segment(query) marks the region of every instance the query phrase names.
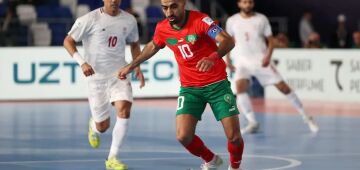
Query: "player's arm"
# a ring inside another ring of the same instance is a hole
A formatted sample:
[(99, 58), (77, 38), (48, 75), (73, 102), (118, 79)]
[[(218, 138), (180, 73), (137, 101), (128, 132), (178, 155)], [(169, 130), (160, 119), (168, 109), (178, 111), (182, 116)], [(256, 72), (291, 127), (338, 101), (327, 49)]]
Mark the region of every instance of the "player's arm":
[(234, 48), (235, 44), (234, 40), (227, 32), (223, 30), (215, 37), (215, 39), (219, 44), (218, 43), (218, 48), (217, 53), (218, 53), (220, 58), (221, 58), (227, 54)]
[(91, 66), (87, 63), (86, 62), (83, 58), (78, 52), (77, 48), (76, 47), (76, 42), (71, 36), (67, 35), (64, 40), (63, 45), (64, 47), (68, 52), (73, 59), (77, 61), (77, 62), (81, 68), (83, 72), (83, 73), (86, 77), (95, 74), (95, 73)]
[(270, 64), (273, 51), (274, 47), (274, 40), (273, 36), (268, 36), (266, 39), (267, 45), (267, 49), (264, 57), (263, 60), (262, 66), (265, 67), (266, 67)]
[(211, 69), (212, 67), (215, 63), (215, 61), (220, 59), (224, 56), (231, 51), (232, 48), (234, 48), (235, 44), (233, 39), (227, 32), (223, 30), (218, 26), (214, 24), (214, 25), (209, 28), (208, 36), (209, 36), (214, 39), (218, 42), (218, 50), (214, 52), (207, 57), (205, 57), (202, 59), (197, 63), (197, 67), (200, 71), (205, 72)]
[(227, 66), (232, 72), (235, 72), (236, 69), (232, 62), (230, 55), (230, 52), (226, 54), (225, 59)]
[(121, 69), (120, 70), (118, 74), (118, 78), (122, 79), (126, 79), (126, 75), (130, 73), (131, 71), (137, 67), (142, 63), (150, 58), (158, 52), (158, 51), (162, 48), (158, 46), (152, 41), (150, 41), (144, 48), (138, 56), (130, 63), (126, 66)]
[[(135, 60), (136, 57), (140, 55), (141, 51), (140, 49), (140, 45), (139, 41), (134, 42), (130, 43), (130, 47), (133, 60)], [(137, 66), (135, 69), (135, 74), (138, 79), (139, 81), (140, 79), (140, 88), (144, 87), (145, 83), (144, 77), (142, 72), (140, 66)]]
[(271, 62), (271, 59), (274, 47), (274, 39), (272, 35), (272, 33), (271, 26), (269, 21), (265, 16), (263, 19), (264, 28), (263, 26), (263, 32), (261, 32), (265, 38), (267, 45), (267, 49), (265, 55), (263, 59), (262, 64), (263, 67), (267, 67)]

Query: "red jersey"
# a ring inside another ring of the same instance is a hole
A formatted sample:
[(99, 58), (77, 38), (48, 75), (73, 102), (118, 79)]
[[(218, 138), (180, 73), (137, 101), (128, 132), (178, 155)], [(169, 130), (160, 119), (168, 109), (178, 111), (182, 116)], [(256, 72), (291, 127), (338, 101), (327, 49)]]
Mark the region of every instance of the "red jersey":
[(208, 36), (208, 29), (215, 23), (205, 14), (194, 11), (186, 11), (186, 20), (183, 26), (179, 29), (174, 28), (166, 18), (157, 24), (153, 39), (153, 42), (158, 46), (162, 48), (168, 46), (174, 53), (177, 62), (179, 66), (180, 78), (181, 86), (186, 87), (201, 87), (223, 80), (227, 78), (226, 67), (225, 62), (221, 59), (217, 60), (212, 68), (206, 72), (200, 72), (196, 67), (198, 61), (205, 57), (207, 57), (218, 49), (215, 40)]

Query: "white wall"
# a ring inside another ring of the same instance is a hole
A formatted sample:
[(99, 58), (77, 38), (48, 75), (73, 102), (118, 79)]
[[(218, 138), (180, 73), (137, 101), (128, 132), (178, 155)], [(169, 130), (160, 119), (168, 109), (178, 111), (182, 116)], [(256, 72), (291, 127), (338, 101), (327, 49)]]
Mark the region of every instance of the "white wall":
[[(322, 101), (353, 102), (360, 102), (360, 50), (354, 50), (294, 50), (288, 49), (290, 50), (276, 50), (274, 54), (273, 59), (278, 61), (277, 68), (280, 73), (288, 83), (297, 93), (301, 99), (317, 100)], [(285, 98), (273, 86), (266, 89), (266, 98), (274, 99)]]
[[(67, 53), (62, 47), (52, 47), (48, 48), (40, 47), (26, 47), (24, 48), (0, 48), (0, 100), (16, 100), (39, 99), (82, 99), (87, 97), (87, 85), (79, 67), (76, 63)], [(167, 48), (161, 51), (146, 63), (142, 64), (142, 69), (147, 80), (146, 85), (143, 89), (139, 89), (139, 84), (135, 79), (133, 82), (134, 97), (162, 97), (177, 96), (180, 84), (178, 80), (178, 70), (172, 52)], [(126, 54), (131, 54), (128, 47)], [(131, 60), (131, 55), (126, 57)]]
[[(26, 47), (24, 48), (0, 48), (0, 100), (54, 99), (82, 99), (87, 97), (87, 86), (79, 67), (72, 59), (62, 47)], [(315, 50), (290, 49), (286, 50), (275, 50), (273, 58), (278, 61), (278, 70), (302, 99), (329, 101), (360, 102), (360, 51), (354, 50)], [(176, 97), (180, 86), (178, 72), (178, 68), (172, 52), (166, 47), (147, 62), (141, 65), (142, 69), (147, 80), (146, 85), (143, 89), (139, 89), (139, 85), (137, 81), (133, 81), (134, 97)], [(285, 98), (271, 86), (266, 89), (266, 98), (273, 99)], [(127, 48), (127, 58), (131, 59), (129, 48)], [(337, 67), (336, 62), (341, 66)]]

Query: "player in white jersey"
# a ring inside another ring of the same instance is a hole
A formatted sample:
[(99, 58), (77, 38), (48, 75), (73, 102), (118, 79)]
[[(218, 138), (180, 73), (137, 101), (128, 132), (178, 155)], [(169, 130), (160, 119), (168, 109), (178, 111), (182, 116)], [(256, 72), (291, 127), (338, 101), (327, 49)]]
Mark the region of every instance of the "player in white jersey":
[[(277, 71), (275, 67), (271, 62), (271, 58), (273, 50), (273, 38), (270, 24), (266, 16), (262, 14), (253, 11), (254, 5), (254, 0), (238, 0), (238, 6), (241, 11), (228, 18), (226, 25), (226, 30), (235, 40), (235, 47), (231, 53), (232, 58), (229, 53), (226, 58), (229, 67), (235, 74), (237, 96), (237, 100), (239, 107), (244, 114), (248, 122), (247, 126), (242, 129), (242, 133), (255, 133), (258, 129), (259, 125), (255, 118), (254, 112), (248, 94), (246, 93), (249, 86), (249, 81), (251, 76), (255, 76), (263, 86), (270, 85), (274, 85), (278, 90), (284, 94), (300, 114), (309, 127), (312, 132), (317, 132), (319, 129), (313, 118), (306, 113), (301, 102), (297, 96), (284, 81)], [(230, 59), (233, 58), (234, 62)]]
[[(110, 114), (111, 104), (116, 108), (117, 118), (112, 134), (112, 141), (108, 158), (105, 163), (107, 169), (114, 169), (118, 170), (127, 169), (127, 165), (123, 164), (119, 158), (119, 150), (123, 142), (128, 126), (128, 120), (130, 116), (130, 111), (133, 99), (131, 84), (129, 79), (123, 80), (119, 80), (116, 76), (118, 70), (127, 64), (125, 60), (125, 49), (126, 43), (130, 44), (131, 51), (133, 58), (140, 54), (140, 50), (138, 30), (136, 20), (131, 14), (119, 9), (121, 0), (104, 0), (104, 6), (89, 13), (77, 19), (64, 41), (64, 46), (69, 53), (79, 64), (88, 82), (89, 92), (89, 101), (92, 117), (89, 122), (89, 131), (88, 136), (90, 145), (95, 148), (99, 147), (100, 143), (99, 134), (105, 132), (110, 126)], [(144, 86), (144, 78), (139, 66), (135, 71), (137, 77), (140, 81), (140, 88)], [(82, 41), (85, 52), (82, 57), (77, 50), (76, 45), (78, 41)]]

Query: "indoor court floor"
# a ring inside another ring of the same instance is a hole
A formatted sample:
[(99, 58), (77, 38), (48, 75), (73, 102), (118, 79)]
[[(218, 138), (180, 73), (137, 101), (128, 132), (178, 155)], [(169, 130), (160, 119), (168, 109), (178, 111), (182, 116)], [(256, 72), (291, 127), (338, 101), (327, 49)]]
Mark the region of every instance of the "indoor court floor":
[[(323, 103), (309, 102), (304, 103), (308, 111), (314, 115), (320, 127), (319, 134), (312, 134), (287, 101), (268, 101), (256, 100), (257, 117), (260, 122), (260, 132), (256, 134), (247, 134), (243, 136), (245, 141), (245, 149), (242, 164), (242, 168), (246, 170), (279, 170), (283, 169), (296, 170), (360, 170), (360, 108), (359, 103), (355, 104)], [(54, 102), (0, 102), (0, 170), (105, 170), (104, 161), (107, 156), (111, 138), (111, 129), (101, 136), (101, 146), (97, 149), (90, 148), (87, 139), (88, 120), (90, 115), (87, 101), (66, 101)], [(201, 160), (187, 153), (175, 139), (175, 121), (176, 99), (146, 100), (135, 100), (133, 107), (128, 137), (125, 142), (121, 156), (123, 162), (129, 165), (130, 170), (200, 170)], [(226, 146), (226, 140), (220, 123), (215, 120), (210, 110), (207, 108), (202, 120), (198, 125), (197, 133), (212, 150), (221, 155), (225, 163), (220, 170), (227, 170), (228, 156)]]

